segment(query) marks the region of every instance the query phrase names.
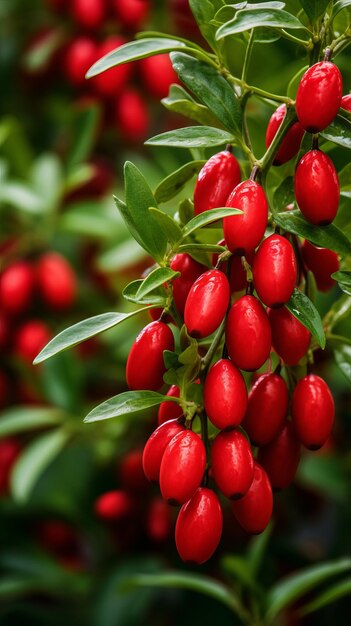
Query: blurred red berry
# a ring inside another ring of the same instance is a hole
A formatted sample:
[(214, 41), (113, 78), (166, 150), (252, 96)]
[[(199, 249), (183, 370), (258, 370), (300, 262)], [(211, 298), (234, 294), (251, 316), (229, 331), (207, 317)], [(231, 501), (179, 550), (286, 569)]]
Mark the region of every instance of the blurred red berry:
[(2, 273), (0, 284), (0, 297), (1, 309), (5, 312), (11, 315), (17, 315), (22, 314), (27, 311), (31, 303), (34, 287), (34, 273), (31, 265), (25, 261), (18, 261), (8, 266)]
[(116, 101), (115, 115), (116, 125), (122, 137), (129, 141), (141, 142), (148, 134), (150, 122), (148, 109), (144, 99), (139, 92), (131, 88), (125, 88)]
[(111, 0), (112, 7), (120, 23), (126, 28), (132, 30), (137, 30), (142, 27), (149, 16), (151, 6), (149, 0)]
[(168, 94), (169, 88), (172, 83), (180, 83), (173, 67), (168, 53), (141, 59), (139, 63), (141, 77), (150, 95), (157, 99), (165, 98)]
[(51, 338), (51, 332), (45, 323), (40, 320), (29, 320), (22, 325), (17, 331), (15, 339), (15, 346), (14, 348), (16, 356), (29, 364), (31, 364), (36, 356), (49, 341)]
[(39, 292), (44, 302), (54, 310), (64, 310), (70, 308), (74, 303), (77, 293), (77, 279), (72, 267), (65, 257), (56, 252), (48, 252), (41, 256), (37, 264), (36, 271), (36, 277)]
[(86, 73), (91, 66), (97, 59), (97, 45), (93, 40), (86, 36), (81, 36), (72, 41), (67, 48), (64, 64), (64, 68), (65, 76), (74, 87), (81, 87), (86, 84), (88, 86), (85, 76)]
[[(93, 84), (96, 91), (102, 98), (110, 98), (116, 96), (122, 89), (130, 78), (132, 71), (132, 67), (130, 64), (126, 63), (110, 69), (98, 75), (93, 78)], [(98, 49), (98, 57), (99, 59), (118, 48), (125, 43), (124, 38), (118, 35), (112, 35), (101, 44)]]
[(127, 517), (132, 512), (133, 504), (131, 497), (126, 492), (119, 490), (111, 491), (102, 494), (95, 502), (94, 507), (96, 515), (103, 521), (110, 522), (118, 521)]

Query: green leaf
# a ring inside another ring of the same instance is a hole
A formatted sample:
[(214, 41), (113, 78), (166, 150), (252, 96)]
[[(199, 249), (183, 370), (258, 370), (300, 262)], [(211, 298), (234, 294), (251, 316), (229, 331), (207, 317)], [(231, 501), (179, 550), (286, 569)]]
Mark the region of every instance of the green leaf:
[(158, 222), (160, 226), (163, 230), (166, 236), (168, 241), (172, 244), (176, 243), (182, 236), (182, 232), (181, 229), (175, 220), (171, 216), (159, 209), (152, 207), (151, 206), (149, 210)]
[(332, 278), (337, 281), (342, 291), (348, 295), (351, 296), (351, 271), (337, 271), (331, 275)]
[(351, 252), (351, 241), (344, 235), (342, 231), (332, 224), (321, 227), (317, 227), (311, 224), (304, 219), (299, 211), (287, 211), (273, 215), (275, 223), (288, 232), (293, 233), (308, 240), (317, 246), (330, 249), (342, 255), (349, 255)]
[(327, 454), (323, 455), (309, 454), (303, 456), (299, 467), (298, 476), (299, 483), (303, 486), (326, 495), (329, 500), (345, 503), (349, 497), (349, 480), (347, 470), (340, 457), (334, 456)]
[(329, 311), (326, 315), (324, 319), (324, 323), (328, 330), (328, 333), (336, 326), (342, 321), (348, 317), (351, 313), (351, 298), (343, 294), (339, 299), (335, 301)]
[(337, 364), (339, 368), (346, 378), (350, 384), (351, 380), (351, 345), (345, 345), (340, 347), (334, 351), (334, 357)]
[(192, 161), (184, 165), (161, 181), (157, 187), (154, 193), (157, 202), (160, 203), (166, 202), (175, 197), (184, 187), (188, 181), (198, 174), (206, 162), (204, 159), (199, 161)]
[(149, 274), (142, 282), (137, 292), (136, 297), (139, 298), (145, 298), (149, 293), (173, 279), (178, 276), (180, 276), (180, 272), (175, 271), (169, 268), (162, 267), (158, 267)]
[(154, 136), (145, 142), (146, 145), (158, 145), (185, 148), (214, 147), (234, 142), (235, 139), (233, 135), (224, 130), (212, 127), (204, 126), (192, 126), (170, 131)]
[(146, 416), (146, 411), (151, 408), (159, 405), (161, 402), (170, 400), (179, 403), (179, 398), (170, 397), (151, 391), (128, 391), (120, 394), (109, 399), (93, 409), (83, 420), (87, 423), (104, 420), (116, 417), (124, 417), (126, 416), (133, 417), (142, 413)]
[(319, 134), (324, 138), (332, 142), (345, 148), (351, 149), (351, 122), (347, 118), (340, 114), (338, 114), (331, 124), (323, 131)]
[(50, 427), (62, 422), (64, 415), (59, 409), (47, 407), (38, 407), (14, 406), (1, 413), (0, 426), (0, 437), (5, 437), (10, 435), (33, 430), (37, 428), (41, 428)]
[(201, 252), (210, 253), (216, 253), (220, 254), (226, 251), (227, 249), (226, 247), (216, 244), (189, 243), (187, 244), (183, 244), (178, 247), (179, 252), (187, 252), (191, 253), (192, 252), (197, 253)]
[(285, 305), (290, 312), (308, 329), (315, 338), (323, 350), (325, 348), (326, 340), (321, 318), (317, 310), (309, 298), (298, 289), (296, 287), (288, 303)]
[(139, 304), (143, 304), (152, 305), (155, 307), (164, 307), (167, 302), (167, 296), (165, 290), (156, 290), (152, 293), (147, 295), (144, 299), (137, 296), (138, 291), (144, 280), (140, 279), (130, 282), (124, 289), (122, 293), (123, 297), (127, 300)]
[(125, 44), (101, 58), (90, 68), (86, 75), (87, 79), (95, 76), (115, 66), (162, 53), (170, 52), (179, 48), (187, 48), (184, 43), (175, 39), (159, 38), (153, 38), (136, 40)]
[(293, 176), (289, 176), (284, 179), (274, 191), (273, 200), (274, 211), (277, 212), (285, 210), (287, 206), (295, 201), (294, 188), (294, 180)]
[(347, 578), (347, 579), (340, 581), (335, 584), (331, 586), (306, 605), (299, 609), (299, 615), (304, 616), (322, 608), (334, 602), (343, 597), (347, 596), (351, 594), (351, 578)]
[(309, 18), (312, 24), (316, 22), (325, 12), (331, 0), (299, 0), (302, 7)]
[(31, 442), (26, 448), (15, 465), (11, 477), (11, 491), (14, 499), (22, 503), (27, 501), (34, 487), (41, 475), (49, 465), (61, 451), (64, 447), (71, 435), (68, 431), (60, 430), (56, 430), (45, 434)]
[(304, 72), (305, 73), (309, 66), (305, 64), (305, 66), (298, 70), (294, 76), (291, 79), (288, 85), (287, 90), (287, 96), (292, 99), (295, 99), (296, 97), (297, 90)]
[(268, 594), (266, 599), (267, 611), (266, 615), (267, 621), (272, 621), (282, 609), (292, 604), (319, 585), (327, 581), (332, 577), (342, 573), (351, 569), (351, 559), (346, 558), (317, 565), (310, 566), (299, 572), (291, 575), (281, 580), (272, 587)]
[(183, 239), (184, 239), (197, 229), (201, 228), (206, 225), (223, 218), (228, 216), (232, 216), (242, 214), (242, 212), (240, 209), (232, 208), (218, 208), (205, 211), (191, 219), (185, 226), (183, 229)]
[(40, 195), (28, 186), (20, 182), (15, 182), (7, 181), (1, 185), (0, 194), (0, 202), (10, 206), (20, 211), (34, 215), (37, 214), (41, 214), (45, 212), (45, 203)]
[(336, 2), (334, 2), (333, 7), (333, 18), (343, 9), (348, 7), (351, 6), (351, 0), (339, 0)]
[(113, 327), (127, 319), (147, 309), (147, 307), (136, 311), (125, 313), (110, 312), (91, 317), (75, 324), (64, 330), (57, 335), (42, 349), (33, 362), (35, 365), (62, 351), (72, 347)]
[[(222, 126), (216, 117), (210, 112), (208, 108), (200, 104), (193, 99), (182, 97), (181, 99), (178, 94), (176, 95), (172, 95), (171, 91), (176, 86), (172, 84), (169, 95), (161, 100), (166, 109), (178, 114), (182, 115), (205, 126), (209, 126), (213, 127)], [(184, 94), (187, 93), (183, 89)]]
[(211, 25), (211, 21), (214, 17), (216, 12), (214, 4), (208, 0), (189, 0), (189, 5), (197, 23), (199, 27), (201, 33), (207, 42), (213, 47), (215, 46), (215, 28)]
[(257, 536), (252, 538), (249, 544), (247, 552), (247, 562), (249, 566), (251, 573), (254, 578), (256, 577), (259, 571), (262, 566), (264, 557), (267, 550), (268, 543), (272, 534), (274, 524), (270, 523), (264, 531), (264, 532)]
[(208, 64), (183, 53), (175, 52), (170, 55), (173, 66), (180, 79), (197, 97), (220, 121), (226, 129), (236, 134), (240, 134), (242, 121), (241, 107), (232, 87), (227, 81), (215, 68)]
[(249, 589), (256, 591), (258, 586), (250, 570), (247, 565), (247, 562), (245, 558), (241, 556), (231, 555), (225, 555), (221, 560), (221, 568), (223, 568), (228, 576), (230, 576), (232, 580)]
[(118, 207), (123, 217), (128, 228), (135, 239), (151, 256), (157, 260), (162, 260), (167, 248), (167, 240), (159, 224), (149, 211), (150, 207), (157, 207), (157, 203), (145, 178), (135, 165), (127, 161), (124, 168), (126, 204), (118, 202)]
[(74, 166), (85, 161), (90, 155), (94, 146), (98, 132), (99, 127), (101, 120), (101, 107), (93, 104), (79, 110), (76, 115), (69, 135), (70, 139), (70, 146), (68, 152), (68, 161), (67, 165), (69, 170)]
[(259, 27), (267, 27), (277, 29), (297, 29), (308, 30), (295, 16), (281, 9), (263, 9), (259, 8), (254, 10), (246, 9), (238, 11), (233, 19), (221, 26), (218, 30), (216, 35), (217, 41), (230, 35), (239, 33)]

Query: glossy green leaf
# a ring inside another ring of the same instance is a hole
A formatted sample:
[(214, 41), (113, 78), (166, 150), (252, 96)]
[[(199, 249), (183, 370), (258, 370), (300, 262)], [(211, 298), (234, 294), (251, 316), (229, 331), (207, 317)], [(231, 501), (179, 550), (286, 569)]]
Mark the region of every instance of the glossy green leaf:
[(223, 208), (218, 208), (205, 211), (191, 219), (186, 225), (183, 229), (183, 239), (190, 235), (191, 233), (204, 226), (220, 219), (231, 216), (243, 214), (240, 209), (232, 208)]
[(302, 7), (309, 18), (312, 24), (316, 22), (324, 13), (330, 3), (330, 0), (299, 0)]
[(315, 338), (323, 350), (326, 343), (325, 335), (321, 318), (317, 310), (309, 298), (298, 289), (296, 287), (288, 303), (285, 305), (288, 309), (311, 333)]
[(31, 430), (49, 427), (56, 425), (62, 422), (64, 415), (59, 409), (47, 407), (14, 406), (1, 413), (0, 426), (0, 437), (6, 437), (6, 436)]
[(324, 130), (320, 133), (323, 138), (328, 140), (332, 142), (345, 148), (351, 149), (351, 122), (344, 115), (338, 114), (331, 124)]
[(175, 98), (167, 97), (161, 100), (166, 109), (183, 116), (205, 126), (218, 127), (222, 127), (217, 118), (211, 113), (207, 107), (198, 103), (194, 100)]
[(267, 595), (266, 601), (267, 611), (266, 615), (267, 621), (273, 620), (280, 611), (284, 608), (291, 605), (317, 586), (327, 581), (334, 576), (338, 575), (351, 569), (351, 559), (346, 558), (321, 564), (310, 566), (299, 572), (291, 575), (281, 580), (273, 586)]
[(11, 477), (11, 491), (14, 499), (22, 503), (27, 501), (34, 487), (41, 475), (62, 450), (71, 436), (69, 431), (61, 430), (55, 430), (45, 434), (31, 442), (25, 449), (14, 466)]
[(342, 345), (338, 349), (334, 351), (334, 357), (337, 364), (339, 368), (346, 378), (350, 384), (351, 380), (351, 345)]
[(127, 300), (134, 303), (141, 304), (153, 305), (155, 307), (164, 307), (167, 302), (167, 296), (165, 290), (156, 290), (152, 293), (147, 295), (144, 299), (137, 296), (138, 290), (143, 282), (144, 280), (140, 279), (130, 282), (124, 289), (122, 293), (123, 297)]
[(349, 255), (351, 252), (351, 242), (342, 231), (332, 224), (321, 227), (317, 227), (311, 224), (304, 219), (299, 211), (287, 211), (273, 215), (275, 223), (288, 232), (293, 233), (308, 240), (317, 246), (330, 249), (342, 255)]
[(127, 319), (147, 309), (148, 307), (139, 310), (127, 313), (121, 313), (109, 312), (88, 318), (67, 328), (54, 337), (41, 351), (34, 360), (35, 365), (49, 358), (62, 351), (72, 347), (113, 327)]
[(241, 132), (242, 117), (240, 104), (231, 85), (227, 81), (214, 67), (206, 63), (181, 52), (175, 52), (170, 54), (173, 66), (183, 84), (185, 84), (197, 97), (220, 121), (226, 129), (237, 135)]
[(86, 75), (88, 79), (118, 65), (151, 56), (172, 51), (178, 48), (187, 48), (184, 43), (175, 39), (159, 38), (149, 38), (136, 40), (125, 44), (112, 51), (97, 61), (89, 70)]
[(337, 0), (337, 1), (333, 3), (333, 18), (343, 9), (351, 6), (351, 0)]
[(227, 131), (212, 127), (202, 126), (192, 126), (170, 131), (154, 136), (145, 142), (146, 145), (158, 145), (183, 148), (213, 147), (235, 142), (235, 137)]
[(331, 275), (332, 278), (337, 281), (342, 291), (348, 295), (351, 296), (351, 271), (337, 271)]
[(118, 207), (124, 219), (127, 226), (135, 240), (156, 260), (162, 260), (167, 248), (167, 239), (164, 234), (162, 228), (149, 211), (150, 207), (157, 207), (157, 203), (145, 178), (138, 168), (132, 163), (127, 161), (124, 166), (125, 191), (126, 199), (125, 204), (118, 203)]
[(351, 577), (346, 579), (338, 582), (330, 587), (319, 595), (306, 605), (299, 609), (299, 615), (304, 616), (311, 613), (316, 611), (346, 596), (351, 595)]
[(298, 29), (307, 30), (305, 26), (293, 15), (282, 9), (263, 9), (259, 8), (254, 10), (246, 9), (238, 11), (233, 19), (222, 26), (217, 30), (216, 38), (219, 40), (230, 35), (239, 33), (259, 27), (266, 27), (278, 29)]
[(204, 159), (199, 161), (192, 161), (184, 165), (161, 181), (155, 190), (154, 195), (158, 203), (166, 202), (173, 198), (183, 189), (187, 182), (199, 173), (206, 161)]
[(145, 298), (149, 293), (173, 279), (178, 276), (180, 276), (180, 272), (174, 271), (172, 269), (164, 267), (158, 267), (151, 272), (142, 282), (140, 286), (136, 295), (137, 298)]
[(285, 210), (287, 206), (295, 201), (294, 188), (294, 178), (291, 176), (287, 176), (274, 191), (273, 202), (274, 212), (279, 212)]
[(170, 397), (151, 391), (128, 391), (120, 394), (109, 399), (93, 409), (83, 420), (88, 423), (117, 417), (134, 416), (141, 414), (147, 416), (146, 411), (151, 408), (157, 406), (162, 402), (166, 400), (170, 400), (179, 404), (179, 398)]
[(179, 245), (178, 252), (196, 252), (215, 253), (220, 254), (228, 249), (223, 246), (216, 244), (211, 244), (191, 243), (186, 244)]
[(214, 3), (207, 0), (189, 0), (189, 5), (201, 32), (206, 41), (210, 44), (211, 47), (215, 47), (215, 28), (212, 26), (211, 21), (214, 17), (216, 12), (215, 8)]
[(158, 222), (169, 242), (172, 244), (176, 242), (181, 238), (182, 234), (181, 228), (177, 223), (171, 216), (164, 212), (159, 209), (152, 207), (151, 206), (149, 210)]

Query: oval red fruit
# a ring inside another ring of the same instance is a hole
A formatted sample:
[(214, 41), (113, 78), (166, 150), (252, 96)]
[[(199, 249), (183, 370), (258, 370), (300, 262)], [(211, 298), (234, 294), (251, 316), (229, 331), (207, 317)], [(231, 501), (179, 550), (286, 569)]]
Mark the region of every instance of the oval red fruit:
[(229, 355), (234, 364), (241, 369), (249, 371), (259, 369), (269, 357), (271, 348), (271, 330), (267, 315), (261, 303), (253, 296), (247, 295), (242, 297), (233, 304), (228, 315), (226, 325), (226, 343)]
[(144, 58), (139, 61), (140, 73), (142, 79), (150, 95), (158, 99), (165, 98), (168, 94), (169, 87), (173, 83), (179, 83), (178, 78), (173, 68), (169, 55), (168, 53)]
[(31, 365), (34, 359), (38, 354), (51, 339), (51, 332), (45, 323), (40, 320), (29, 320), (22, 325), (17, 331), (15, 339), (15, 354), (24, 361)]
[[(158, 424), (160, 425), (167, 421), (179, 418), (183, 415), (182, 407), (178, 403), (170, 401), (165, 401), (160, 404), (158, 412)], [(166, 395), (172, 397), (180, 397), (180, 390), (178, 386), (172, 385), (168, 391)]]
[[(119, 93), (127, 82), (130, 77), (132, 72), (132, 65), (127, 63), (109, 69), (106, 71), (96, 76), (92, 79), (94, 87), (100, 96), (107, 98), (112, 97)], [(101, 44), (98, 49), (98, 58), (101, 58), (119, 47), (125, 43), (124, 39), (118, 35), (112, 35)]]
[(126, 491), (135, 493), (136, 494), (141, 494), (149, 489), (149, 485), (145, 476), (143, 468), (143, 461), (142, 463), (143, 451), (140, 449), (134, 449), (123, 455), (119, 463), (118, 474), (118, 479), (122, 486)]
[(26, 261), (19, 261), (8, 266), (2, 273), (0, 283), (0, 297), (1, 307), (3, 311), (13, 315), (18, 315), (24, 313), (30, 305), (34, 289), (34, 275), (32, 267)]
[(296, 96), (296, 111), (300, 123), (305, 130), (312, 133), (318, 133), (327, 127), (334, 119), (341, 105), (342, 91), (342, 79), (340, 71), (336, 65), (327, 61), (323, 61), (314, 64), (305, 72), (301, 79)]
[(175, 271), (180, 272), (181, 275), (172, 281), (172, 293), (176, 307), (180, 314), (183, 315), (186, 301), (190, 290), (195, 281), (207, 270), (206, 266), (194, 260), (189, 254), (183, 253), (179, 253), (174, 255), (170, 263), (170, 268)]
[(94, 30), (99, 28), (103, 23), (105, 15), (105, 0), (72, 0), (70, 10), (73, 17), (77, 24), (83, 28)]
[(255, 249), (260, 242), (265, 232), (268, 216), (268, 203), (264, 192), (261, 186), (253, 180), (246, 180), (236, 186), (228, 198), (226, 204), (227, 207), (232, 207), (242, 210), (243, 214), (223, 218), (224, 238), (230, 251), (234, 253), (246, 254)]
[(264, 239), (255, 255), (253, 265), (253, 277), (254, 285), (258, 295), (264, 304), (270, 307), (278, 307), (289, 301), (292, 294), (296, 283), (297, 273), (297, 265), (294, 250), (290, 242), (284, 237), (274, 234)]
[(197, 179), (194, 192), (194, 213), (197, 215), (205, 211), (216, 208), (224, 207), (231, 191), (240, 183), (241, 177), (240, 167), (236, 158), (229, 150), (225, 150), (214, 155), (208, 160), (199, 173)]
[(71, 307), (74, 303), (77, 293), (77, 281), (76, 276), (71, 265), (61, 254), (54, 252), (48, 252), (39, 259), (36, 269), (36, 276), (39, 293), (46, 304), (56, 310), (62, 310)]
[(232, 503), (232, 509), (235, 516), (240, 525), (247, 533), (254, 534), (259, 534), (266, 528), (272, 515), (273, 507), (273, 499), (272, 488), (266, 472), (258, 463), (255, 463), (254, 470), (254, 475), (252, 483), (247, 493), (239, 500)]
[(310, 343), (311, 336), (309, 330), (285, 307), (277, 309), (268, 309), (267, 312), (272, 331), (272, 344), (274, 349), (287, 365), (292, 366), (297, 365), (302, 358), (307, 353)]
[(184, 431), (184, 427), (176, 420), (170, 420), (160, 425), (151, 435), (147, 441), (143, 453), (143, 469), (146, 476), (150, 481), (157, 482), (159, 478), (160, 467), (163, 454), (167, 446), (176, 434)]
[(223, 431), (218, 434), (214, 440), (211, 449), (211, 464), (213, 476), (216, 483), (221, 492), (229, 498), (234, 499), (242, 497), (248, 490), (253, 480), (254, 462), (250, 445), (245, 436), (238, 430), (233, 429), (229, 431)]
[(218, 429), (224, 429), (239, 425), (245, 414), (247, 403), (247, 389), (242, 375), (238, 369), (227, 359), (221, 359), (211, 367), (206, 377), (204, 387), (204, 405), (207, 416)]
[(301, 379), (296, 386), (292, 396), (292, 402), (291, 413), (293, 422), (297, 436), (303, 445), (307, 448), (314, 450), (319, 449), (326, 442), (330, 435), (334, 420), (335, 409), (333, 397), (327, 384), (323, 379), (316, 375), (310, 374)]
[(161, 388), (163, 384), (163, 376), (166, 370), (163, 358), (163, 351), (166, 350), (174, 351), (174, 338), (171, 330), (164, 322), (156, 321), (148, 324), (138, 335), (132, 347), (128, 357), (126, 369), (126, 376), (128, 387), (132, 390), (157, 390)]
[(129, 515), (132, 511), (133, 507), (133, 503), (130, 497), (126, 492), (119, 490), (113, 490), (105, 493), (98, 497), (95, 503), (94, 507), (96, 515), (102, 520), (108, 522), (118, 521)]
[[(277, 166), (284, 164), (292, 158), (298, 153), (303, 135), (304, 135), (304, 130), (299, 122), (297, 122), (291, 126), (284, 138), (274, 159), (273, 164)], [(267, 126), (266, 133), (266, 148), (268, 149), (274, 138), (286, 114), (286, 104), (281, 104), (272, 115)]]
[(212, 490), (205, 488), (199, 488), (190, 500), (183, 505), (178, 515), (175, 532), (176, 547), (180, 556), (183, 561), (201, 564), (208, 560), (213, 554), (217, 547), (221, 538), (223, 521), (221, 507), (217, 496)]
[(141, 96), (139, 92), (131, 88), (125, 88), (117, 99), (115, 113), (116, 125), (121, 136), (127, 140), (139, 142), (145, 138), (148, 133), (150, 122), (148, 109), (144, 100)]
[(332, 161), (328, 156), (319, 150), (311, 150), (304, 155), (299, 162), (296, 169), (294, 183), (296, 200), (301, 212), (308, 221), (316, 225), (326, 225), (331, 223), (337, 214), (340, 195), (340, 190), (338, 176)]
[(82, 36), (75, 39), (69, 44), (66, 52), (64, 69), (66, 77), (74, 87), (81, 87), (86, 84), (85, 74), (97, 59), (97, 45), (91, 38)]
[(291, 422), (288, 421), (278, 436), (269, 444), (259, 449), (258, 460), (267, 473), (274, 490), (281, 490), (287, 488), (293, 481), (298, 467), (301, 455), (301, 446), (296, 436), (293, 426)]
[(340, 264), (339, 257), (336, 252), (328, 249), (318, 247), (305, 240), (302, 245), (301, 249), (303, 260), (307, 268), (313, 273), (318, 290), (325, 292), (331, 289), (337, 282), (330, 276), (332, 274), (340, 269)]
[(159, 477), (161, 494), (170, 504), (182, 504), (190, 499), (201, 483), (206, 466), (206, 454), (205, 447), (200, 437), (189, 429), (184, 432), (180, 432), (170, 441), (165, 450), (162, 458)]
[(197, 279), (191, 288), (186, 301), (184, 313), (184, 321), (190, 335), (197, 338), (201, 338), (206, 337), (214, 332), (221, 323), (226, 313), (230, 299), (230, 289), (228, 280), (224, 274), (218, 270), (208, 270)]
[(341, 107), (346, 110), (351, 111), (351, 94), (347, 94), (341, 98)]
[(149, 0), (112, 0), (112, 7), (115, 12), (118, 19), (128, 29), (138, 30), (147, 19), (150, 11), (150, 4)]
[(254, 384), (249, 394), (247, 409), (243, 425), (252, 442), (256, 445), (262, 446), (267, 444), (277, 436), (283, 427), (288, 408), (288, 391), (287, 386), (283, 378), (277, 374), (273, 373), (267, 373), (260, 376)]

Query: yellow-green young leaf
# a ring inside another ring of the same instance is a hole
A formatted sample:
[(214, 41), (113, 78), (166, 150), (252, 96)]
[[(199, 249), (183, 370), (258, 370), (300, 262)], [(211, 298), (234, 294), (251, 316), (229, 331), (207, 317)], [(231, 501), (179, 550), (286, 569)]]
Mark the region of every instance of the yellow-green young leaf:
[(154, 136), (145, 142), (146, 145), (158, 145), (185, 148), (213, 147), (235, 142), (235, 137), (227, 131), (212, 127), (206, 126), (192, 126), (170, 131)]
[(351, 149), (351, 122), (346, 116), (346, 111), (344, 115), (339, 114), (333, 121), (325, 130), (320, 133), (323, 138), (345, 148)]
[(154, 195), (158, 203), (166, 202), (173, 198), (181, 191), (188, 181), (198, 174), (206, 162), (204, 159), (199, 161), (192, 161), (184, 165), (161, 181), (155, 190)]
[(340, 254), (345, 255), (351, 254), (351, 242), (338, 227), (332, 224), (321, 227), (316, 227), (303, 218), (300, 211), (294, 210), (274, 214), (274, 221), (286, 231), (300, 236), (310, 241), (317, 246), (330, 249)]
[(311, 333), (315, 338), (323, 350), (326, 343), (325, 335), (321, 318), (317, 310), (309, 298), (298, 289), (296, 287), (289, 301), (285, 306)]
[(84, 421), (89, 423), (117, 417), (121, 418), (126, 417), (133, 417), (141, 414), (144, 418), (148, 417), (148, 409), (158, 406), (161, 402), (170, 400), (177, 403), (180, 402), (179, 398), (170, 397), (151, 391), (128, 391), (115, 396), (104, 402), (95, 408), (85, 417)]
[(155, 307), (164, 307), (167, 302), (167, 297), (166, 293), (164, 289), (159, 289), (152, 292), (154, 293), (150, 293), (145, 297), (141, 297), (138, 295), (138, 291), (143, 282), (141, 278), (128, 284), (124, 289), (122, 293), (123, 297), (127, 300), (139, 304), (143, 304), (152, 305)]
[(223, 218), (229, 216), (233, 216), (242, 214), (241, 210), (235, 208), (226, 207), (222, 208), (218, 208), (209, 210), (202, 213), (196, 216), (187, 223), (183, 230), (183, 239), (184, 239), (197, 229), (201, 228), (206, 225)]
[(149, 274), (142, 282), (137, 292), (136, 297), (139, 298), (144, 298), (151, 292), (161, 286), (168, 281), (180, 276), (180, 272), (175, 271), (169, 268), (162, 267), (158, 267)]
[(177, 223), (172, 217), (161, 210), (150, 206), (149, 212), (150, 211), (154, 218), (156, 219), (163, 230), (166, 236), (168, 241), (172, 244), (176, 243), (182, 236), (182, 232), (180, 227)]
[[(306, 31), (308, 30), (295, 16), (282, 9), (268, 8), (258, 8), (253, 10), (245, 9), (238, 11), (233, 19), (221, 26), (216, 33), (216, 39), (219, 40), (230, 35), (239, 33), (259, 27), (267, 27), (280, 30), (300, 29)], [(284, 32), (280, 33), (284, 36)]]
[(64, 418), (64, 413), (59, 409), (47, 407), (38, 407), (14, 406), (1, 413), (0, 426), (0, 437), (5, 437), (9, 435), (36, 429), (50, 427), (62, 422)]

